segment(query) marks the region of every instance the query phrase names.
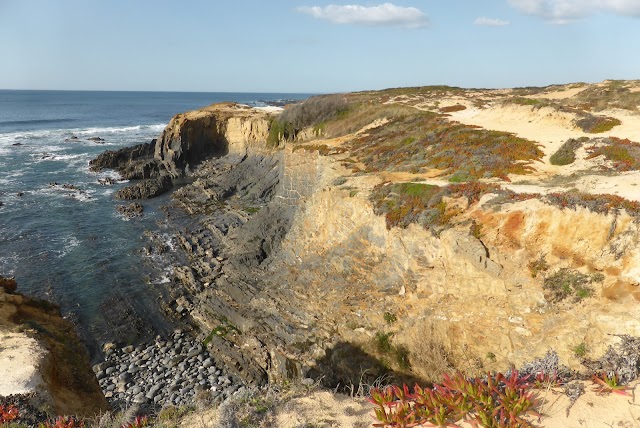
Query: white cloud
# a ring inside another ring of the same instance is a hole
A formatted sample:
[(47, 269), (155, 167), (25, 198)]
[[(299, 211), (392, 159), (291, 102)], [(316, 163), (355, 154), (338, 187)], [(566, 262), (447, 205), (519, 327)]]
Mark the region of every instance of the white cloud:
[(407, 28), (419, 28), (428, 26), (429, 20), (426, 14), (420, 10), (414, 7), (403, 7), (395, 5), (390, 2), (375, 6), (349, 5), (336, 5), (304, 7), (300, 7), (295, 10), (313, 16), (314, 18), (326, 20), (335, 24), (357, 24), (377, 26), (397, 26)]
[(562, 24), (585, 17), (592, 14), (602, 12), (610, 12), (622, 15), (640, 17), (640, 0), (508, 0), (510, 4), (528, 14), (540, 16), (551, 22)]
[(497, 27), (509, 25), (511, 23), (508, 21), (499, 19), (495, 19), (484, 17), (479, 17), (474, 21), (474, 25), (487, 26)]

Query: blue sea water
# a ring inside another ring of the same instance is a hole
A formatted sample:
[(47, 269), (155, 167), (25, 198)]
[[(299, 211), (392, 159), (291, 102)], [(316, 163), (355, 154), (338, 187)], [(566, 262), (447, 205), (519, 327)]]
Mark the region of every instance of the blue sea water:
[[(168, 202), (168, 195), (146, 202), (144, 218), (127, 221), (117, 214), (115, 206), (123, 202), (114, 200), (113, 194), (126, 183), (109, 186), (100, 185), (99, 180), (109, 177), (117, 179), (118, 175), (112, 171), (90, 172), (87, 163), (101, 152), (147, 142), (158, 136), (173, 115), (216, 102), (231, 101), (258, 106), (261, 101), (307, 98), (306, 94), (207, 93), (33, 91), (0, 91), (0, 276), (15, 276), (23, 293), (46, 298), (60, 304), (64, 314), (72, 316), (86, 336), (109, 341), (109, 327), (102, 308), (115, 296), (124, 299), (143, 316), (154, 318), (148, 313), (154, 299), (153, 284), (167, 280), (161, 277), (150, 277), (149, 267), (140, 251), (145, 242), (143, 236), (144, 230), (156, 230), (163, 217), (160, 206)], [(91, 141), (91, 137), (101, 137), (105, 142)], [(76, 188), (64, 188), (65, 183)]]

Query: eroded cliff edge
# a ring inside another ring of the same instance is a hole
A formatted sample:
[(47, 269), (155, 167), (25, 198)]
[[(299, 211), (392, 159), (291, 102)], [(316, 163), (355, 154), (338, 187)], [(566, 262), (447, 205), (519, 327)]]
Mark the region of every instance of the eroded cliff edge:
[[(552, 140), (523, 170), (522, 160), (514, 159), (505, 172), (485, 168), (479, 181), (455, 185), (461, 171), (471, 175), (477, 170), (462, 165), (455, 169), (439, 158), (435, 167), (425, 168), (442, 127), (476, 138), (467, 128), (462, 129), (446, 116), (412, 116), (429, 108), (431, 92), (421, 99), (399, 98), (392, 105), (416, 104), (400, 112), (384, 108), (366, 119), (350, 117), (347, 131), (309, 129), (298, 134), (297, 141), (274, 148), (267, 145), (272, 118), (262, 112), (227, 104), (175, 117), (155, 145), (154, 159), (175, 176), (185, 173), (194, 181), (174, 193), (175, 205), (188, 215), (173, 214), (183, 227), (177, 237), (187, 258), (174, 269), (173, 298), (169, 306), (178, 316), (189, 316), (199, 326), (212, 354), (246, 382), (324, 375), (329, 384), (349, 383), (357, 371), (374, 377), (388, 369), (423, 379), (451, 366), (471, 371), (518, 366), (553, 349), (569, 364), (577, 368), (584, 357), (575, 351), (582, 346), (598, 357), (618, 334), (640, 334), (637, 304), (638, 218), (633, 205), (605, 196), (595, 205), (581, 192), (566, 193), (575, 183), (547, 174), (548, 149), (561, 145)], [(405, 130), (426, 133), (425, 154), (413, 153), (416, 139)], [(436, 94), (454, 106), (470, 94)], [(396, 211), (398, 198), (408, 191), (410, 212)], [(476, 109), (498, 108), (506, 94), (498, 92), (479, 96), (501, 98), (493, 104)], [(215, 157), (199, 162), (189, 156), (190, 148)], [(525, 144), (502, 134), (486, 134), (494, 140)], [(412, 158), (410, 169), (397, 162), (391, 168), (387, 159), (401, 159)], [(579, 177), (602, 174), (596, 162)], [(564, 136), (585, 135), (570, 123)], [(389, 104), (390, 94), (382, 94), (372, 103)], [(517, 185), (518, 175), (537, 182)], [(366, 151), (382, 142), (388, 145), (374, 153)], [(384, 133), (403, 128), (400, 137)], [(415, 200), (425, 197), (423, 211)], [(536, 197), (524, 191), (537, 190)]]
[[(74, 326), (62, 317), (58, 307), (45, 301), (25, 296), (0, 287), (0, 360), (2, 360), (0, 395), (7, 396), (13, 394), (35, 394), (30, 400), (30, 407), (53, 414), (93, 416), (108, 409), (107, 403), (92, 372), (87, 352), (75, 332)], [(13, 280), (0, 278), (6, 284)], [(21, 409), (24, 413), (28, 409)]]

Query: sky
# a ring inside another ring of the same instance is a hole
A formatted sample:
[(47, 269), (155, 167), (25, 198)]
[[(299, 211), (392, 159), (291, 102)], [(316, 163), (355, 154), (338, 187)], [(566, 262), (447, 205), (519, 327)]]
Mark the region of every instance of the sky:
[(495, 88), (640, 78), (640, 0), (353, 0), (345, 1), (293, 0), (0, 0), (0, 89), (123, 90), (157, 91), (325, 93), (442, 84), (453, 86)]

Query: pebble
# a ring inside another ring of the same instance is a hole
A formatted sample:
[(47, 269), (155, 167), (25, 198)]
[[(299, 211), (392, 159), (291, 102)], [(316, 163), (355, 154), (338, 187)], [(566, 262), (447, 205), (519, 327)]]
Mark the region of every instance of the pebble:
[(184, 332), (176, 331), (168, 338), (156, 338), (155, 342), (134, 346), (119, 347), (113, 346), (106, 355), (106, 360), (92, 367), (106, 398), (114, 409), (126, 409), (133, 405), (150, 403), (158, 407), (169, 405), (186, 406), (195, 404), (196, 391), (201, 392), (210, 391), (212, 396), (220, 396), (224, 399), (235, 393), (241, 386), (226, 375), (217, 367), (206, 349)]

